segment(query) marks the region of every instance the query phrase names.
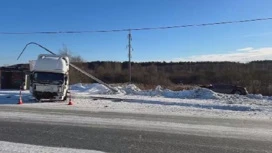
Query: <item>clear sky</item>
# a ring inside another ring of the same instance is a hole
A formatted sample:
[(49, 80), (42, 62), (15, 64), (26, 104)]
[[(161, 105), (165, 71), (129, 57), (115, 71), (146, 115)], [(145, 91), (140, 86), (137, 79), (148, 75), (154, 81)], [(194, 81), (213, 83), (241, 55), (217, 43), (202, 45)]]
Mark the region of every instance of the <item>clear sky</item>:
[[(205, 23), (259, 18), (268, 17), (272, 17), (272, 0), (0, 0), (0, 32), (22, 32), (45, 31), (86, 30), (100, 30), (130, 28), (150, 27)], [(133, 39), (132, 44), (134, 49), (132, 56), (132, 61), (178, 61), (225, 60), (244, 61), (260, 59), (272, 59), (272, 20), (248, 23), (223, 25), (204, 27), (195, 27), (165, 30), (143, 31), (133, 31), (132, 34)], [(11, 64), (25, 62), (29, 60), (36, 59), (37, 55), (45, 52), (41, 49), (31, 45), (23, 56), (21, 60), (15, 61), (18, 55), (26, 43), (33, 41), (39, 43), (56, 52), (65, 44), (74, 54), (80, 55), (87, 61), (107, 60), (114, 61), (123, 61), (127, 60), (127, 32), (121, 32), (119, 33), (97, 33), (75, 34), (45, 35), (0, 35), (0, 66), (4, 64)]]

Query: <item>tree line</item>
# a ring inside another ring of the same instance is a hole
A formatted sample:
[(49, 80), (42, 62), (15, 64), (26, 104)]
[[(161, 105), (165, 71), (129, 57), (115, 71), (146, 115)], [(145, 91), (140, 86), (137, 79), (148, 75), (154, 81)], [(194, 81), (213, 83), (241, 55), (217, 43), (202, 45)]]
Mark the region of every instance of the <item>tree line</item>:
[[(149, 86), (161, 85), (167, 88), (173, 88), (174, 86), (189, 85), (218, 84), (232, 84), (246, 87), (250, 93), (268, 95), (272, 95), (272, 61), (255, 61), (247, 63), (227, 62), (154, 62), (144, 62), (140, 63), (132, 62), (132, 83), (138, 84), (142, 84)], [(108, 61), (82, 62), (76, 61), (74, 64), (107, 83), (126, 83), (129, 81), (128, 68), (128, 62), (114, 62)], [(89, 83), (94, 82), (82, 74), (71, 68), (70, 73), (70, 83)]]

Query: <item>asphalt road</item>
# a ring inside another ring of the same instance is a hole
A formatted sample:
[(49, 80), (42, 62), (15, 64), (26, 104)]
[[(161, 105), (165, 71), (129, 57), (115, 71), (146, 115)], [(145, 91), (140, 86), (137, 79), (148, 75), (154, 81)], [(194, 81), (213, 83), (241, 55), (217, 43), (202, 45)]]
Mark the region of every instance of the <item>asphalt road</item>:
[(46, 114), (55, 115), (72, 116), (91, 117), (95, 117), (111, 119), (119, 118), (122, 119), (132, 119), (136, 120), (155, 121), (161, 121), (165, 122), (176, 123), (204, 125), (218, 125), (232, 127), (241, 127), (262, 128), (271, 129), (272, 125), (272, 122), (266, 122), (259, 120), (249, 120), (245, 119), (241, 120), (239, 119), (217, 118), (194, 117), (192, 116), (183, 116), (163, 115), (141, 114), (126, 113), (110, 112), (96, 112), (77, 110), (52, 109), (51, 109), (24, 107), (9, 106), (1, 105), (0, 108), (0, 112), (14, 112), (29, 113)]
[[(272, 152), (272, 141), (265, 141), (265, 139), (248, 139), (237, 137), (218, 137), (210, 135), (196, 135), (188, 132), (176, 133), (167, 132), (167, 130), (148, 130), (141, 128), (129, 128), (121, 125), (117, 126), (105, 126), (89, 124), (81, 125), (74, 123), (67, 124), (63, 123), (56, 123), (41, 121), (27, 120), (15, 115), (15, 118), (7, 118), (0, 116), (0, 141), (5, 141), (47, 146), (97, 150), (106, 152), (127, 153), (133, 153), (142, 152), (140, 153), (181, 152), (196, 153), (200, 152), (215, 153), (231, 153)], [(255, 129), (260, 128), (266, 130), (272, 128), (272, 123), (254, 120), (224, 119), (206, 118), (179, 116), (156, 115), (138, 114), (125, 113), (103, 112), (78, 111), (72, 110), (48, 109), (7, 106), (1, 106), (0, 109), (1, 114), (12, 113), (30, 113), (35, 116), (35, 114), (51, 115), (61, 117), (77, 116), (86, 118), (117, 119), (124, 119), (144, 121), (153, 121), (195, 125), (218, 125), (235, 128), (248, 127)]]
[(109, 152), (122, 152), (126, 153), (131, 152), (131, 153), (144, 152), (150, 153), (169, 152), (183, 152), (194, 153), (198, 152), (217, 153), (239, 153), (243, 152), (247, 153), (256, 152), (272, 152), (272, 142), (258, 141), (237, 139), (209, 137), (205, 136), (198, 136), (182, 134), (171, 134), (158, 132), (135, 130), (118, 129), (101, 127), (83, 127), (67, 125), (58, 125), (35, 123), (12, 122), (0, 120), (0, 141), (5, 141), (22, 143), (40, 145), (46, 146), (63, 147), (87, 149)]

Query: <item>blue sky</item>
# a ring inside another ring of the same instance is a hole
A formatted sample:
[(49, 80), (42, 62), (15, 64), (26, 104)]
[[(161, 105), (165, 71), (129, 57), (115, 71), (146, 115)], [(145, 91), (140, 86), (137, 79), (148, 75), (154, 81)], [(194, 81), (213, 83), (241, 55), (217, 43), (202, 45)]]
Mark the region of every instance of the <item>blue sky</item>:
[[(59, 31), (72, 30), (99, 30), (163, 26), (207, 23), (212, 22), (250, 19), (266, 17), (272, 17), (272, 0), (179, 0), (73, 0), (23, 0), (0, 0), (0, 32), (7, 32)], [(232, 60), (234, 55), (237, 61), (241, 61), (246, 60), (238, 57), (250, 56), (247, 60), (264, 59), (272, 58), (272, 46), (271, 42), (272, 36), (272, 20), (248, 23), (223, 25), (204, 27), (195, 27), (165, 30), (143, 31), (132, 31), (133, 40), (132, 43), (134, 50), (132, 54), (133, 61), (184, 61), (189, 60), (193, 61), (202, 60)], [(65, 44), (75, 55), (80, 55), (87, 61), (107, 60), (114, 61), (123, 61), (127, 60), (127, 32), (121, 32), (119, 33), (97, 33), (75, 34), (47, 35), (0, 35), (0, 65), (26, 62), (29, 60), (36, 59), (37, 55), (45, 52), (41, 49), (34, 46), (29, 47), (26, 52), (18, 62), (16, 58), (26, 43), (33, 41), (39, 43), (56, 52)]]

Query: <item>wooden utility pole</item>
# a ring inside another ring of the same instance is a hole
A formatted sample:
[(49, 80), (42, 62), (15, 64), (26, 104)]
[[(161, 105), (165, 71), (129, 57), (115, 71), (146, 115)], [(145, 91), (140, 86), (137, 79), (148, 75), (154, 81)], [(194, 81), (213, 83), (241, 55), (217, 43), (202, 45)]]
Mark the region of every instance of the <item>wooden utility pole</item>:
[(131, 31), (129, 29), (128, 40), (128, 51), (129, 65), (129, 83), (131, 83), (131, 56), (132, 58), (131, 53), (132, 49), (131, 44), (132, 39), (131, 35)]

